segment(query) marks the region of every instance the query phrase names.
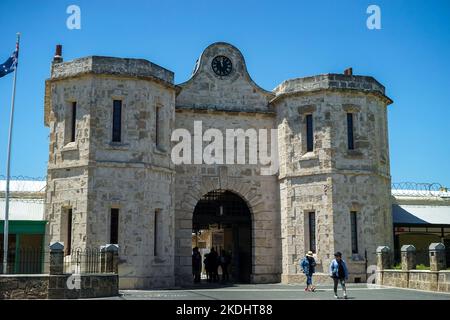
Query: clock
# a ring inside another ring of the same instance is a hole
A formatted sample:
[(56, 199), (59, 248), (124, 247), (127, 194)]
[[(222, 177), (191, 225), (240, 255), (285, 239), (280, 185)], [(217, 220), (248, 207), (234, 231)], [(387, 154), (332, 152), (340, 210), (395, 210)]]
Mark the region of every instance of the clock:
[(232, 63), (230, 59), (224, 56), (216, 56), (212, 61), (211, 65), (213, 70), (217, 75), (222, 76), (226, 76), (230, 74), (232, 70)]

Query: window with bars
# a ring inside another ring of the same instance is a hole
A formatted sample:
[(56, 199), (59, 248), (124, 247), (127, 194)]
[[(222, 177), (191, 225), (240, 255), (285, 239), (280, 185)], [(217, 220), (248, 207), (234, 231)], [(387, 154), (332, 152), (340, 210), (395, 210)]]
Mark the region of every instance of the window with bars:
[(161, 227), (161, 211), (160, 209), (156, 209), (154, 213), (154, 255), (155, 257), (160, 255), (161, 253), (160, 245), (160, 241), (158, 240)]
[(122, 130), (122, 101), (120, 100), (114, 100), (113, 103), (113, 109), (112, 130), (112, 141), (115, 142), (121, 142)]
[(354, 117), (353, 113), (347, 113), (347, 131), (348, 149), (350, 150), (354, 150)]
[(70, 141), (68, 142), (75, 142), (76, 136), (76, 122), (77, 108), (77, 104), (76, 102), (72, 102), (71, 104), (71, 108), (70, 129)]
[(313, 151), (314, 150), (314, 146), (313, 127), (313, 119), (312, 114), (308, 114), (307, 116), (306, 114), (306, 151), (309, 152)]
[(161, 118), (161, 107), (159, 106), (158, 105), (155, 109), (155, 143), (157, 148), (160, 148), (161, 146), (161, 126), (160, 122)]
[(315, 212), (309, 212), (308, 215), (309, 235), (309, 250), (315, 253), (316, 251), (316, 222), (315, 218), (316, 218)]
[(119, 209), (115, 208), (112, 208), (110, 214), (110, 244), (118, 244), (119, 222)]
[(352, 253), (354, 254), (358, 253), (358, 234), (357, 217), (357, 213), (356, 211), (352, 211), (350, 212), (351, 228), (351, 239)]
[(67, 231), (66, 229), (67, 234), (66, 238), (65, 255), (69, 255), (71, 254), (72, 236), (72, 226), (73, 212), (72, 208), (68, 208), (70, 209), (67, 209)]

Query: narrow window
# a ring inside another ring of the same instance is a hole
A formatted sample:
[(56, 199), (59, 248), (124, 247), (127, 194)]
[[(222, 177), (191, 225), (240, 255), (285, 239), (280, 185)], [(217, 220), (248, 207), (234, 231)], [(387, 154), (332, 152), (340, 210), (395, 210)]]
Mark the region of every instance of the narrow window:
[(67, 210), (67, 238), (65, 250), (65, 255), (70, 255), (71, 253), (72, 235), (72, 219), (73, 213), (72, 208), (71, 208)]
[(154, 256), (156, 256), (160, 255), (159, 248), (159, 243), (158, 239), (159, 233), (160, 215), (160, 210), (156, 209), (154, 215)]
[(315, 212), (309, 212), (308, 216), (309, 232), (309, 240), (310, 248), (309, 250), (315, 253), (316, 251), (316, 229), (315, 216)]
[(353, 117), (353, 113), (347, 113), (347, 131), (348, 145), (348, 149), (350, 150), (354, 150), (354, 132)]
[(119, 217), (119, 209), (115, 208), (112, 208), (111, 210), (110, 225), (110, 244), (118, 244), (118, 237)]
[(357, 212), (355, 211), (351, 211), (350, 216), (351, 214), (351, 237), (352, 253), (358, 253), (357, 225)]
[(76, 137), (76, 118), (77, 104), (76, 102), (72, 102), (71, 107), (71, 125), (70, 130), (71, 128), (70, 135), (70, 142), (74, 142)]
[(306, 125), (307, 143), (307, 152), (309, 152), (313, 151), (313, 146), (314, 142), (313, 135), (313, 119), (311, 114), (307, 115), (306, 116)]
[(113, 121), (112, 126), (113, 124), (112, 133), (112, 141), (115, 142), (121, 142), (121, 138), (122, 112), (122, 101), (120, 100), (114, 100), (113, 103)]
[(156, 147), (160, 147), (160, 141), (161, 135), (160, 130), (161, 126), (159, 122), (160, 122), (160, 112), (161, 108), (158, 106), (157, 105), (155, 112), (155, 139)]

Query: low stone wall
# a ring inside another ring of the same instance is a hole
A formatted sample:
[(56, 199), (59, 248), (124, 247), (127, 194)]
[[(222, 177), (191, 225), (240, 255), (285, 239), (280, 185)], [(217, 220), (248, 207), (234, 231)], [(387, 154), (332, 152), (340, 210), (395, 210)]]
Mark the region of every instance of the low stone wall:
[(377, 270), (377, 284), (387, 286), (422, 290), (431, 291), (450, 292), (450, 271), (440, 271), (418, 270), (409, 270), (405, 271), (401, 270)]
[(438, 284), (438, 291), (441, 292), (450, 292), (450, 271), (441, 271), (440, 273), (439, 271)]
[(0, 275), (0, 299), (47, 299), (48, 293), (48, 275)]
[(64, 274), (66, 275), (49, 275), (0, 275), (0, 299), (69, 299), (90, 298), (114, 296), (118, 295), (118, 274), (98, 274), (76, 275)]

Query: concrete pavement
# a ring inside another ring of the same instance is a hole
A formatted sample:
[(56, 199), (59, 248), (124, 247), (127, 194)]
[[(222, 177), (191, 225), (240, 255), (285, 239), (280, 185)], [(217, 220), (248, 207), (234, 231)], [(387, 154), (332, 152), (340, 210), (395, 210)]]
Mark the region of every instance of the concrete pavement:
[[(172, 289), (173, 290), (122, 290), (120, 297), (109, 298), (112, 299), (141, 300), (327, 300), (334, 299), (333, 288), (329, 285), (318, 285), (316, 292), (304, 292), (304, 285), (266, 284), (239, 284), (224, 286), (203, 284), (196, 287)], [(405, 289), (380, 287), (364, 284), (347, 284), (348, 300), (450, 300), (450, 293), (439, 293)], [(342, 300), (342, 291), (339, 287), (338, 294)]]

